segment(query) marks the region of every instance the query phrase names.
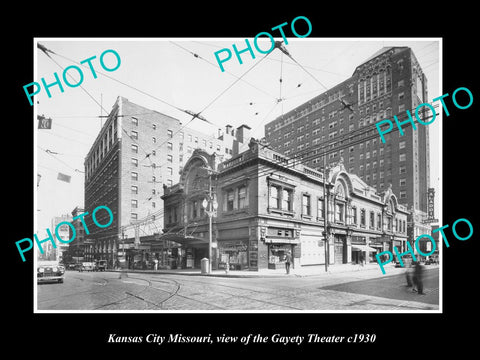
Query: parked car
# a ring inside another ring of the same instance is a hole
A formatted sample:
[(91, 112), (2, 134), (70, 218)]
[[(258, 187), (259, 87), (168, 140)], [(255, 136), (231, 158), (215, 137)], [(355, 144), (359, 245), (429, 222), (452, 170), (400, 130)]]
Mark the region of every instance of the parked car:
[(59, 264), (55, 261), (38, 261), (37, 266), (37, 284), (47, 282), (54, 282), (63, 283), (64, 279), (65, 268)]
[(82, 265), (82, 271), (95, 271), (95, 263), (93, 262), (83, 262)]
[(429, 256), (429, 258), (425, 261), (425, 265), (436, 264), (440, 263), (439, 262), (438, 256)]
[(107, 260), (97, 260), (95, 264), (95, 271), (105, 271), (107, 266)]

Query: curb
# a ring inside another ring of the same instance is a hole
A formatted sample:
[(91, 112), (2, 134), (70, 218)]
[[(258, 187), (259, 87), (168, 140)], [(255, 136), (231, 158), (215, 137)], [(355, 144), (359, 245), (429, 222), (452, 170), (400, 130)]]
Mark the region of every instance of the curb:
[[(364, 267), (366, 268), (349, 269), (343, 270), (339, 269), (332, 271), (325, 272), (301, 273), (297, 273), (293, 272), (289, 274), (281, 273), (273, 273), (269, 274), (254, 272), (248, 274), (242, 273), (229, 272), (228, 274), (224, 273), (216, 273), (206, 274), (199, 272), (181, 272), (165, 270), (133, 270), (129, 269), (125, 270), (107, 270), (107, 271), (120, 273), (125, 272), (132, 273), (155, 274), (159, 275), (162, 274), (174, 275), (193, 276), (218, 277), (227, 278), (274, 278), (297, 277), (322, 276), (328, 276), (333, 275), (365, 273), (376, 269), (376, 267)], [(406, 268), (396, 268), (392, 267), (391, 272), (387, 271), (384, 275), (379, 270), (378, 277), (384, 277), (402, 274)], [(439, 268), (439, 265), (429, 265), (425, 270)]]

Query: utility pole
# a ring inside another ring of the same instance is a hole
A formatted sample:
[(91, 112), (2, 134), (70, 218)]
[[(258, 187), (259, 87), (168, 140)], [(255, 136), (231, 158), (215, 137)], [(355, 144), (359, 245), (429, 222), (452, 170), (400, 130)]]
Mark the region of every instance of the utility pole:
[(212, 191), (212, 177), (214, 173), (213, 169), (209, 168), (206, 168), (209, 174), (209, 183), (208, 196), (208, 200), (205, 198), (202, 203), (202, 205), (209, 218), (209, 244), (208, 248), (209, 266), (208, 273), (210, 274), (212, 271), (212, 252), (213, 230), (213, 216), (216, 216), (216, 212), (218, 207), (218, 204)]
[(328, 214), (328, 196), (326, 186), (327, 179), (326, 160), (326, 154), (324, 154), (323, 177), (323, 186), (324, 208), (324, 241), (325, 263), (325, 272), (328, 272), (329, 252), (329, 248), (328, 250), (329, 245), (328, 240), (329, 235)]

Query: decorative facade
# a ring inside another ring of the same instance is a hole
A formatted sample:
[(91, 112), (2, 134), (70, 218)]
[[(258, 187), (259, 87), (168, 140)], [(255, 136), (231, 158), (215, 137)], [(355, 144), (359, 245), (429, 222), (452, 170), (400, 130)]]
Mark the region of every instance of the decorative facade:
[[(342, 160), (332, 165), (325, 172), (320, 172), (269, 148), (266, 143), (251, 139), (249, 149), (223, 162), (213, 155), (209, 155), (201, 151), (195, 151), (182, 172), (179, 183), (171, 187), (165, 187), (163, 196), (165, 211), (164, 233), (159, 240), (180, 244), (187, 258), (179, 262), (194, 267), (201, 261), (195, 255), (208, 257), (208, 246), (212, 246), (212, 268), (217, 269), (225, 268), (254, 270), (283, 267), (285, 253), (289, 252), (293, 255), (294, 267), (325, 264), (330, 265), (375, 261), (375, 254), (384, 250), (404, 249), (407, 236), (407, 210), (399, 202), (391, 187), (379, 194), (357, 176), (347, 172)], [(209, 234), (209, 217), (201, 203), (213, 200), (219, 205), (212, 219), (211, 240)]]

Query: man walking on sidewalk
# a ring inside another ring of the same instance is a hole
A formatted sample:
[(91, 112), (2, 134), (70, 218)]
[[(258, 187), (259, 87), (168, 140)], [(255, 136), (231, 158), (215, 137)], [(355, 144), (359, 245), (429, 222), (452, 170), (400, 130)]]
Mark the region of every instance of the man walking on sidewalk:
[(286, 273), (289, 274), (290, 270), (290, 266), (292, 259), (291, 255), (289, 251), (287, 251), (285, 255), (285, 263)]

